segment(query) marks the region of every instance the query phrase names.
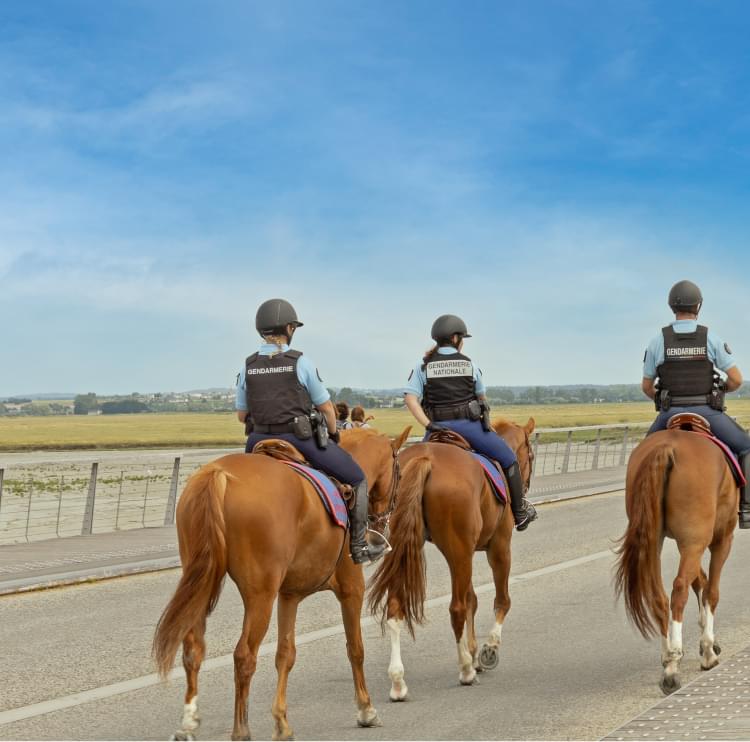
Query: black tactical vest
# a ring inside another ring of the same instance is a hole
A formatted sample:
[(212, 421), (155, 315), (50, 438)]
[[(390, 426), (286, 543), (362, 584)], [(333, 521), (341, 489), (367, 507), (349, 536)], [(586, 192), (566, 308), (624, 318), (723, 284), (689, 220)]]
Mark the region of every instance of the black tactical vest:
[(245, 382), (247, 406), (253, 422), (265, 425), (285, 424), (300, 416), (309, 416), (313, 408), (312, 401), (308, 391), (299, 381), (297, 375), (297, 363), (302, 353), (293, 349), (270, 356), (255, 353), (247, 358), (245, 364)]
[[(466, 356), (456, 351), (450, 354), (439, 354), (436, 349), (426, 360), (423, 366), (426, 377), (422, 402), (422, 406), (428, 416), (432, 419), (434, 411), (441, 408), (459, 407), (477, 399), (473, 374), (473, 366), (471, 360)], [(461, 417), (466, 415), (455, 415)]]
[(709, 395), (714, 387), (714, 366), (708, 356), (708, 330), (706, 326), (698, 325), (696, 331), (691, 333), (676, 333), (671, 325), (662, 329), (664, 341), (664, 362), (658, 366), (659, 391), (668, 391), (673, 398), (688, 396)]

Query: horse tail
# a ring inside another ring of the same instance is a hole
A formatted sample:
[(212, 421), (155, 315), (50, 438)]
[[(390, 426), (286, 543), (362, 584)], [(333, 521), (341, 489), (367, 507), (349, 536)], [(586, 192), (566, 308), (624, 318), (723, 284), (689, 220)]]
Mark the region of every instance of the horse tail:
[(432, 467), (430, 457), (422, 456), (409, 461), (403, 470), (399, 485), (397, 504), (392, 517), (391, 536), (392, 551), (387, 554), (372, 577), (368, 604), (372, 613), (382, 612), (382, 621), (386, 620), (389, 599), (396, 599), (400, 605), (409, 631), (414, 636), (414, 624), (423, 624), (424, 612), (426, 572), (423, 550), (425, 538), (422, 504), (424, 487)]
[(190, 478), (180, 500), (178, 518), (183, 573), (173, 596), (159, 619), (154, 636), (152, 651), (160, 676), (165, 677), (172, 666), (179, 646), (189, 631), (204, 620), (214, 609), (219, 597), (227, 567), (226, 534), (223, 506), (228, 479), (232, 477), (215, 462), (203, 467)]
[(616, 552), (619, 556), (615, 579), (616, 596), (623, 595), (627, 614), (641, 634), (646, 638), (656, 635), (667, 619), (667, 607), (663, 601), (664, 591), (661, 573), (660, 550), (664, 525), (664, 499), (671, 471), (676, 461), (672, 444), (661, 444), (648, 454), (641, 464), (627, 493), (627, 500), (629, 504), (629, 523)]

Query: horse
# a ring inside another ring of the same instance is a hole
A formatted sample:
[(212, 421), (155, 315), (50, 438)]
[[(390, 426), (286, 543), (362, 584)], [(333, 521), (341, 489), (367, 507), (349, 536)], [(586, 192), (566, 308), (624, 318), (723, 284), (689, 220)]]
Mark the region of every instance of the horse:
[[(739, 492), (729, 465), (719, 447), (703, 436), (680, 429), (655, 432), (643, 440), (632, 453), (627, 468), (625, 501), (628, 524), (617, 549), (618, 559), (615, 576), (616, 596), (623, 596), (627, 615), (645, 639), (660, 634), (663, 671), (659, 686), (666, 696), (680, 688), (679, 667), (683, 654), (682, 626), (690, 585), (697, 596), (699, 609), (701, 667), (706, 671), (717, 665), (720, 648), (714, 636), (714, 621), (719, 598), (719, 585), (721, 570), (729, 554), (738, 517)], [(665, 536), (675, 540), (681, 555), (669, 602), (662, 583), (661, 552)], [(707, 548), (711, 553), (708, 578), (701, 566), (701, 559)]]
[[(358, 726), (369, 727), (380, 723), (366, 686), (363, 668), (364, 654), (360, 622), (365, 587), (362, 567), (351, 562), (348, 546), (348, 532), (332, 523), (312, 485), (287, 465), (269, 456), (241, 454), (226, 455), (202, 467), (190, 477), (177, 506), (176, 522), (183, 573), (174, 594), (158, 621), (153, 642), (153, 654), (161, 677), (167, 676), (181, 643), (187, 683), (181, 725), (174, 739), (192, 739), (200, 723), (198, 708), (198, 673), (206, 652), (205, 639), (206, 619), (217, 603), (226, 573), (237, 584), (245, 608), (241, 635), (234, 652), (235, 688), (233, 739), (250, 739), (248, 704), (250, 682), (255, 671), (259, 647), (267, 631), (275, 601), (278, 596), (277, 687), (272, 712), (275, 723), (273, 739), (290, 739), (294, 736), (287, 718), (286, 686), (296, 655), (294, 635), (297, 608), (302, 598), (321, 590), (332, 590), (340, 602), (356, 696)], [(393, 440), (373, 431), (357, 431), (342, 437), (342, 446), (350, 450), (365, 473), (370, 487), (370, 510), (376, 519), (392, 505), (398, 471), (397, 454), (409, 433), (409, 427)]]
[[(396, 507), (391, 522), (391, 550), (372, 577), (368, 602), (371, 611), (380, 616), (390, 635), (391, 654), (388, 672), (391, 682), (390, 697), (391, 701), (404, 701), (408, 693), (400, 650), (400, 635), (404, 621), (413, 638), (415, 625), (424, 623), (425, 582), (426, 574), (423, 547), (428, 535), (447, 560), (451, 574), (452, 594), (449, 612), (458, 651), (459, 681), (462, 685), (474, 685), (477, 672), (497, 666), (503, 624), (511, 604), (508, 586), (511, 558), (510, 546), (514, 523), (510, 508), (498, 502), (479, 463), (465, 449), (445, 443), (426, 442), (414, 445), (400, 454), (401, 473)], [(475, 551), (485, 551), (493, 574), (496, 592), (494, 604), (495, 625), (479, 654), (474, 622), (478, 601), (472, 585), (472, 559)], [(531, 477), (533, 454), (529, 439), (536, 423), (531, 417), (523, 427), (502, 419), (493, 422), (492, 427), (516, 452), (527, 492)]]

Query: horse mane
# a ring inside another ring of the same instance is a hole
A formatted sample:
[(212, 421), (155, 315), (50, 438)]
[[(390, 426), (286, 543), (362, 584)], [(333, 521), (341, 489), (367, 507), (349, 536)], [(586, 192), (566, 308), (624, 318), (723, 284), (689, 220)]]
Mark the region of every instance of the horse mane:
[(495, 419), (491, 421), (491, 426), (495, 431), (496, 433), (501, 434), (501, 432), (513, 427), (522, 427), (517, 424), (507, 419), (507, 418), (500, 417)]

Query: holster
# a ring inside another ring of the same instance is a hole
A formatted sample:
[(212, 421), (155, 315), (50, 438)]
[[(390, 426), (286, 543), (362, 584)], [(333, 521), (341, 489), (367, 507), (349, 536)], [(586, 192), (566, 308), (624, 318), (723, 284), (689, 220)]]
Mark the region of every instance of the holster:
[(254, 424), (252, 418), (249, 416), (247, 416), (245, 422), (245, 435), (249, 435), (253, 432), (254, 428)]
[(325, 419), (321, 414), (316, 411), (312, 412), (310, 420), (312, 424), (312, 430), (315, 434), (316, 444), (320, 449), (326, 449), (328, 444), (329, 437), (327, 424)]
[(490, 408), (489, 404), (485, 400), (480, 403), (481, 407), (481, 417), (482, 427), (485, 432), (491, 431)]
[(291, 432), (297, 437), (302, 440), (306, 440), (312, 437), (313, 433), (313, 429), (311, 421), (307, 416), (298, 416), (293, 419), (291, 427)]
[(474, 399), (467, 403), (467, 409), (468, 419), (475, 421), (482, 419), (482, 406), (479, 400)]

